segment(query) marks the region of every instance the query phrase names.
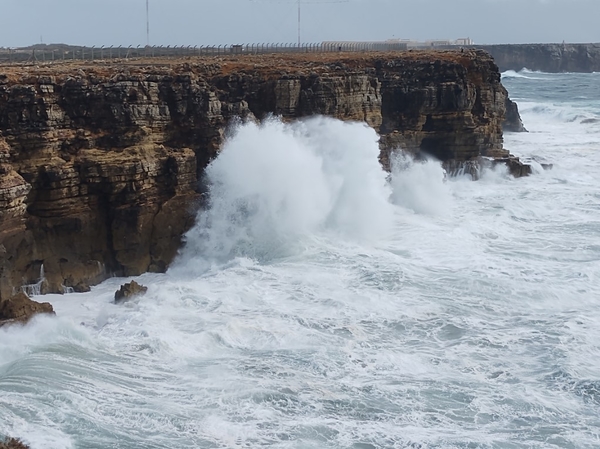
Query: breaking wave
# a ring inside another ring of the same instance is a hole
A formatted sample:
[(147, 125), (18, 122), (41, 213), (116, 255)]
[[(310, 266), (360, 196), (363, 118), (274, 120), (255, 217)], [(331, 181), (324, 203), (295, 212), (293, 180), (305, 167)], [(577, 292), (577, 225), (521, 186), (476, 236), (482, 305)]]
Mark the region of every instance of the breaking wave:
[(378, 161), (379, 150), (377, 134), (365, 124), (349, 123), (323, 117), (318, 117), (289, 124), (275, 118), (258, 125), (252, 122), (238, 125), (226, 143), (218, 158), (211, 163), (206, 171), (210, 202), (209, 209), (200, 215), (197, 226), (186, 236), (187, 244), (179, 265), (185, 265), (192, 259), (201, 258), (214, 261), (228, 260), (237, 256), (250, 257), (262, 261), (294, 253), (294, 247), (302, 246), (302, 242), (316, 233), (327, 232), (361, 240), (371, 240), (385, 235), (391, 227), (393, 212), (389, 199), (391, 191), (386, 179), (386, 175)]

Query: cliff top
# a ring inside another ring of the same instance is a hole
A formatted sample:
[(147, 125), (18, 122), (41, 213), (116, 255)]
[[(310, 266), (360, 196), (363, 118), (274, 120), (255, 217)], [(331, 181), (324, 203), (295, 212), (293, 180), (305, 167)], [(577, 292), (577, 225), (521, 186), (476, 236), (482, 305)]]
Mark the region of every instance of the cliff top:
[(61, 78), (73, 75), (79, 71), (84, 71), (86, 75), (94, 75), (103, 77), (125, 72), (131, 75), (150, 74), (170, 74), (192, 72), (210, 75), (226, 75), (230, 73), (250, 72), (259, 73), (263, 76), (281, 76), (295, 72), (308, 70), (312, 73), (330, 72), (337, 69), (362, 69), (383, 61), (433, 63), (438, 61), (458, 64), (468, 67), (476, 60), (491, 59), (484, 51), (470, 50), (463, 52), (450, 50), (440, 51), (411, 51), (400, 52), (334, 53), (274, 54), (250, 55), (210, 56), (171, 58), (147, 58), (111, 60), (77, 61), (64, 61), (42, 64), (0, 64), (0, 84), (25, 82), (29, 76), (51, 76)]

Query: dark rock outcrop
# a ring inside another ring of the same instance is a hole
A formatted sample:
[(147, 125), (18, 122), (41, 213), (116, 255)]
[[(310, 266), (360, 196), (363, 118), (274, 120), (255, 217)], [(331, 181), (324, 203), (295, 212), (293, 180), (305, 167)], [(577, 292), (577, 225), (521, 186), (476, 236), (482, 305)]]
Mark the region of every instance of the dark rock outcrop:
[(43, 265), (46, 292), (62, 293), (66, 289), (82, 290), (111, 276), (135, 276), (147, 271), (164, 272), (180, 248), (182, 235), (193, 225), (203, 191), (198, 181), (209, 161), (216, 156), (230, 121), (236, 117), (261, 119), (273, 113), (287, 120), (318, 114), (365, 122), (381, 133), (381, 163), (388, 165), (390, 151), (400, 148), (418, 155), (430, 154), (449, 164), (477, 164), (480, 157), (509, 158), (503, 147), (502, 129), (508, 97), (496, 65), (488, 54), (482, 51), (452, 52), (427, 52), (383, 54), (326, 54), (246, 56), (196, 59), (185, 63), (137, 61), (131, 64), (77, 63), (35, 67), (6, 67), (0, 81), (0, 298), (6, 298), (23, 285), (37, 282)]
[(34, 316), (38, 314), (55, 314), (52, 305), (48, 303), (39, 303), (32, 300), (24, 293), (21, 292), (8, 299), (0, 301), (0, 326), (11, 322), (24, 323), (28, 321)]
[(132, 281), (132, 282), (122, 285), (119, 290), (115, 293), (114, 300), (116, 304), (119, 304), (130, 300), (137, 296), (143, 295), (147, 292), (148, 288), (137, 283), (136, 281)]
[(532, 169), (531, 165), (524, 163), (516, 157), (511, 156), (506, 158), (499, 158), (492, 161), (493, 166), (500, 164), (507, 166), (509, 172), (515, 177), (523, 177), (528, 176), (532, 174)]
[(506, 112), (505, 119), (503, 123), (503, 130), (507, 132), (527, 132), (527, 130), (524, 126), (518, 109), (518, 105), (507, 97), (506, 100)]
[(535, 71), (539, 71), (551, 73), (570, 72), (579, 72), (588, 73), (600, 71), (600, 43), (594, 44), (514, 44), (477, 46), (479, 48), (489, 52), (493, 57), (502, 72), (509, 70), (519, 71), (525, 68)]

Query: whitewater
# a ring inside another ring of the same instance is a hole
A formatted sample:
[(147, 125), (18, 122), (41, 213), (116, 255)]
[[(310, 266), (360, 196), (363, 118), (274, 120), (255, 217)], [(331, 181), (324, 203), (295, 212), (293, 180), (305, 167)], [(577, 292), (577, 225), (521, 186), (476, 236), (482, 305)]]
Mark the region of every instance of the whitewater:
[[(519, 105), (528, 133), (505, 134), (505, 147), (533, 164), (534, 176), (513, 180), (502, 167), (486, 171), (477, 183), (462, 177), (445, 180), (439, 162), (395, 158), (391, 176), (379, 167), (377, 134), (365, 125), (318, 117), (287, 125), (274, 119), (260, 126), (250, 123), (233, 128), (224, 150), (206, 171), (211, 197), (173, 267), (165, 274), (147, 274), (135, 279), (149, 288), (146, 295), (122, 306), (112, 304), (114, 291), (128, 279), (112, 279), (86, 293), (36, 298), (53, 303), (58, 317), (38, 317), (26, 326), (0, 328), (0, 435), (20, 437), (34, 449), (179, 448), (465, 448), (600, 448), (600, 74), (549, 74), (524, 71), (503, 73), (503, 82)], [(541, 162), (554, 164), (553, 170), (542, 170)]]

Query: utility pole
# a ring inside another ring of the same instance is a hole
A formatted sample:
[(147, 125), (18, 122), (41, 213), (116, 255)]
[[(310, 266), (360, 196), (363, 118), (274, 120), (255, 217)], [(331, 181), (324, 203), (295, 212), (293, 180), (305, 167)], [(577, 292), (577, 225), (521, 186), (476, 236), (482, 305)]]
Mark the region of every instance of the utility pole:
[(150, 30), (149, 11), (149, 0), (146, 0), (146, 28), (147, 42), (147, 46), (150, 46)]
[[(347, 3), (351, 0), (296, 0), (297, 6), (297, 13), (298, 27), (297, 34), (298, 46), (300, 46), (302, 42), (301, 37), (302, 10), (302, 5), (309, 4), (320, 4), (343, 3)], [(251, 1), (267, 3), (276, 4), (288, 4), (293, 3), (289, 1), (273, 0), (251, 0)]]

